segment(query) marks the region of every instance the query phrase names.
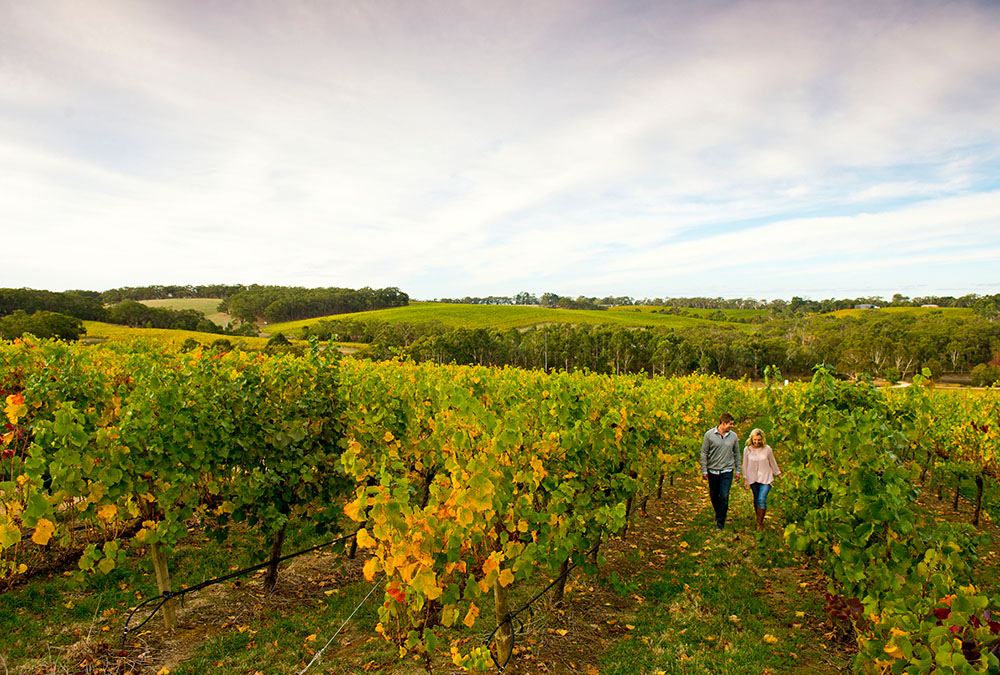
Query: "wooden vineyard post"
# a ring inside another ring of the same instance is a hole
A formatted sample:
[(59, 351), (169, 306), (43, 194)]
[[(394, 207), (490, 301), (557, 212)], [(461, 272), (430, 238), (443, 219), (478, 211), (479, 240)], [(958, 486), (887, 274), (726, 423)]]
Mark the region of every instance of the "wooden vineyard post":
[(931, 450), (929, 447), (927, 450), (927, 458), (922, 469), (919, 481), (922, 485), (925, 483), (932, 460), (932, 455)]
[(980, 516), (982, 505), (982, 500), (984, 488), (984, 479), (981, 473), (976, 476), (975, 480), (977, 489), (976, 499), (974, 513), (972, 524), (978, 526), (979, 524)]
[(629, 496), (626, 502), (625, 520), (621, 535), (623, 537), (627, 534), (629, 525), (629, 518), (632, 513), (633, 502), (634, 500), (634, 496)]
[(662, 499), (662, 492), (664, 480), (664, 476), (661, 472), (659, 478), (657, 490), (657, 499)]
[(287, 522), (275, 535), (272, 544), (272, 548), (270, 561), (264, 583), (264, 589), (269, 592), (273, 590), (276, 584), (277, 577), (278, 561), (280, 559), (287, 526)]
[(559, 580), (554, 587), (552, 599), (551, 603), (553, 607), (560, 607), (563, 602), (566, 584), (568, 575), (569, 559), (567, 558), (561, 564), (559, 572)]
[(597, 543), (593, 548), (591, 552), (591, 563), (596, 564), (598, 560), (599, 551), (601, 543), (599, 539)]
[(961, 476), (956, 474), (955, 491), (952, 506), (953, 510), (957, 512), (958, 510), (958, 504), (960, 495), (961, 481)]
[[(154, 566), (158, 589), (161, 594), (172, 592), (170, 579), (166, 561), (166, 555), (162, 548), (159, 544), (152, 544), (150, 548)], [(175, 599), (170, 598), (163, 605), (163, 613), (165, 626), (168, 631), (176, 630), (177, 624)]]
[(498, 663), (504, 667), (510, 660), (513, 647), (513, 623), (507, 618), (509, 613), (509, 599), (507, 589), (502, 587), (497, 579), (494, 583), (495, 614), (498, 627), (496, 635), (497, 657)]

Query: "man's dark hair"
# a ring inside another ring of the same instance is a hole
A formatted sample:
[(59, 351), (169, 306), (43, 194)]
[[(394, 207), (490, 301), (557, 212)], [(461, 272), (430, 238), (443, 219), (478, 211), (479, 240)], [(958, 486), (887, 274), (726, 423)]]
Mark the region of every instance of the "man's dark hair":
[(724, 413), (720, 416), (719, 421), (721, 423), (726, 423), (735, 422), (735, 418), (729, 413)]

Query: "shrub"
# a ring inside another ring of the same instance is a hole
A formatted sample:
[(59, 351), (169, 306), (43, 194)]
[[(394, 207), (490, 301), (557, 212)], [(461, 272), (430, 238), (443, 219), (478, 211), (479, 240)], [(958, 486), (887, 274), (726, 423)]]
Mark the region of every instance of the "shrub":
[(55, 338), (74, 341), (87, 332), (81, 321), (77, 318), (58, 313), (45, 311), (39, 311), (29, 314), (22, 310), (16, 310), (10, 315), (0, 318), (0, 338), (7, 339), (14, 339), (29, 333), (40, 338)]
[(1000, 381), (1000, 367), (990, 365), (986, 363), (982, 363), (973, 368), (971, 372), (971, 378), (974, 386), (990, 386)]

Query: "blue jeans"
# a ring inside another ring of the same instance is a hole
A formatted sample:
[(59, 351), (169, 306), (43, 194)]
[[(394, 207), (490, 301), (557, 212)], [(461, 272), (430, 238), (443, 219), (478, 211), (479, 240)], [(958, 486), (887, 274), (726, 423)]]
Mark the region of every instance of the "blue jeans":
[(733, 472), (730, 471), (719, 474), (708, 473), (708, 478), (710, 497), (715, 512), (716, 524), (717, 529), (723, 529), (725, 525), (728, 512), (729, 502), (729, 495), (733, 479)]
[(772, 485), (759, 483), (752, 483), (750, 486), (752, 491), (754, 506), (758, 508), (765, 509), (767, 508), (766, 499)]

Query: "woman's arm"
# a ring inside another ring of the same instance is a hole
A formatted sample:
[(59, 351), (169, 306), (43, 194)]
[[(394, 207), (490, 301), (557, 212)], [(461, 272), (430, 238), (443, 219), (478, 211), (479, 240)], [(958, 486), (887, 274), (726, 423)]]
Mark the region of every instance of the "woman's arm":
[(775, 477), (781, 474), (780, 470), (777, 464), (774, 456), (773, 451), (769, 445), (767, 451), (767, 458), (771, 468), (772, 473)]

